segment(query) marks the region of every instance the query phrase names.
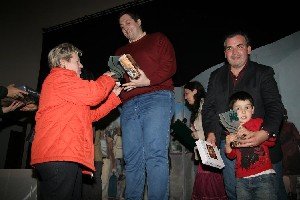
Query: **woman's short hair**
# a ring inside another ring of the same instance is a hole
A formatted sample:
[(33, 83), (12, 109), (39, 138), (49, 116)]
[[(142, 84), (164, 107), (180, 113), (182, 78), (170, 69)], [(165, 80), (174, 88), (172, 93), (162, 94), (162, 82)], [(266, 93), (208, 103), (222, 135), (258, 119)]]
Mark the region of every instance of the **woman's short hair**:
[(60, 66), (61, 63), (60, 62), (62, 59), (68, 61), (70, 61), (71, 58), (73, 53), (77, 53), (78, 56), (81, 56), (83, 52), (73, 45), (69, 43), (62, 43), (55, 47), (49, 52), (48, 57), (48, 63), (50, 68), (52, 68)]

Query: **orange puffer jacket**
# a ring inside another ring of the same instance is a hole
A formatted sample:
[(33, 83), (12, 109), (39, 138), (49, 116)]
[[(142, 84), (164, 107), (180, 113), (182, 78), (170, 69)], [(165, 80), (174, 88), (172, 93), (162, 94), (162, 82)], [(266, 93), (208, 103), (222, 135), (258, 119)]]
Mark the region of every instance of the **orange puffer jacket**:
[[(98, 120), (106, 115), (113, 109), (117, 107), (121, 102), (119, 98), (115, 94), (111, 92), (115, 84), (113, 78), (104, 75), (99, 77), (96, 81), (89, 81), (80, 79), (74, 71), (61, 68), (53, 68), (43, 83), (39, 104), (39, 108), (35, 117), (36, 120), (35, 133), (31, 151), (31, 165), (53, 161), (67, 161), (79, 163), (86, 167), (88, 171), (95, 171), (94, 162), (94, 152), (93, 141), (92, 122)], [(95, 106), (105, 100), (100, 106), (91, 111), (91, 106)]]

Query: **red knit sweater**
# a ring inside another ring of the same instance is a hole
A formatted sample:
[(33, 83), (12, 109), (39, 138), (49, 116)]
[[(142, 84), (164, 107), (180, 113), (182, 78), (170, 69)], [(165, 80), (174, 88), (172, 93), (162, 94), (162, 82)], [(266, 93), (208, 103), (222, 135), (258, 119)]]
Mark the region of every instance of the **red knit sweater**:
[[(161, 33), (155, 33), (151, 34), (148, 34), (139, 40), (135, 42), (127, 44), (116, 51), (116, 55), (129, 54), (132, 56), (139, 66), (144, 72), (150, 81), (150, 86), (137, 88), (130, 91), (121, 91), (120, 97), (123, 102), (132, 98), (138, 95), (148, 93), (159, 90), (174, 90), (173, 83), (171, 77), (176, 73), (176, 63), (175, 52), (173, 47), (171, 43), (165, 35)], [(127, 83), (129, 80), (128, 76), (125, 76)]]
[[(275, 144), (275, 138), (272, 138), (255, 147), (239, 148), (234, 149), (228, 154), (227, 155), (228, 158), (232, 159), (236, 158), (236, 177), (239, 178), (250, 176), (267, 170), (272, 169), (272, 164), (270, 158), (269, 151), (269, 147), (274, 146)], [(261, 127), (263, 120), (259, 118), (255, 118), (257, 119), (252, 119), (247, 122), (243, 125), (247, 130), (252, 131), (259, 131)]]

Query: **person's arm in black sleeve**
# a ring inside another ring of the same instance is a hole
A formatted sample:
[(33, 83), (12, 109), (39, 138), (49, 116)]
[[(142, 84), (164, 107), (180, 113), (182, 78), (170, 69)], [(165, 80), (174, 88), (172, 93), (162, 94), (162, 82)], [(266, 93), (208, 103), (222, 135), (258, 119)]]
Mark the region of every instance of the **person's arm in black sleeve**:
[[(206, 95), (202, 109), (201, 113), (202, 115), (202, 122), (203, 128), (207, 141), (213, 144), (215, 143), (216, 145), (217, 131), (217, 127), (219, 122), (217, 112), (216, 114), (215, 97), (215, 91), (214, 86), (215, 80), (215, 75), (216, 74), (212, 73), (209, 79), (208, 87)], [(211, 137), (209, 136), (214, 135)]]
[(8, 89), (6, 87), (2, 86), (0, 86), (0, 99), (2, 99), (7, 96), (8, 92)]
[(277, 83), (274, 78), (274, 72), (272, 68), (270, 66), (264, 73), (262, 77), (261, 88), (261, 94), (264, 106), (265, 113), (263, 127), (262, 129), (268, 132), (271, 136), (275, 134), (276, 135), (278, 134), (281, 123), (283, 119), (284, 113), (284, 107), (282, 103), (281, 96), (278, 89)]

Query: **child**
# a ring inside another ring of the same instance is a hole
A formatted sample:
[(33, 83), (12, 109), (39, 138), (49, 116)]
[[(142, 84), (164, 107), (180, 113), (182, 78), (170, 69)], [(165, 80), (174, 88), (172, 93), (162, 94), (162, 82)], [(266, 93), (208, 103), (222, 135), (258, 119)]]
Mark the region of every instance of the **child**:
[(243, 132), (250, 131), (255, 132), (260, 130), (263, 122), (262, 118), (252, 118), (252, 114), (254, 113), (254, 102), (252, 96), (246, 92), (241, 91), (233, 94), (230, 98), (230, 108), (236, 111), (240, 123), (240, 127), (237, 134), (231, 134), (227, 135), (226, 140), (225, 152), (229, 159), (236, 159), (236, 169), (237, 189), (236, 187), (237, 195), (237, 199), (262, 199), (266, 200), (268, 199), (272, 200), (277, 198), (275, 190), (275, 172), (272, 168), (269, 152), (269, 147), (274, 146), (275, 144), (275, 138), (270, 138), (258, 146), (241, 148), (234, 148), (229, 144), (238, 141), (237, 135)]

